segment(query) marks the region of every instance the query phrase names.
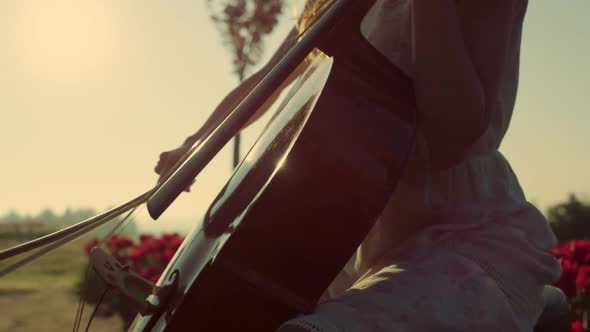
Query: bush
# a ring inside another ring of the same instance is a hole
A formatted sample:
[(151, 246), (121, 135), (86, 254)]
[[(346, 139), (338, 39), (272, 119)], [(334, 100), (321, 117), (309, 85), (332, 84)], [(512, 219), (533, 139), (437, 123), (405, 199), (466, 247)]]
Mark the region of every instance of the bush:
[(576, 195), (571, 194), (566, 202), (558, 204), (548, 209), (548, 219), (553, 230), (557, 238), (561, 241), (565, 241), (575, 239), (579, 239), (590, 238), (590, 203), (584, 202), (578, 199)]
[[(126, 237), (118, 235), (111, 236), (108, 240), (101, 244), (98, 239), (91, 240), (84, 247), (88, 255), (92, 249), (98, 245), (121, 263), (128, 266), (134, 271), (152, 282), (156, 282), (184, 240), (180, 235), (175, 234), (165, 234), (160, 237), (144, 234), (139, 237), (138, 243)], [(97, 313), (98, 315), (109, 316), (117, 313), (123, 320), (125, 328), (129, 326), (137, 313), (130, 304), (118, 295), (104, 298)], [(88, 273), (78, 287), (78, 292), (83, 295), (86, 302), (92, 304), (98, 304), (101, 295), (106, 286), (95, 273), (86, 269)]]
[(572, 240), (560, 243), (554, 248), (549, 251), (559, 259), (562, 267), (562, 273), (560, 278), (554, 285), (560, 288), (567, 296), (570, 307), (572, 326), (572, 331), (589, 331), (590, 295), (590, 240)]

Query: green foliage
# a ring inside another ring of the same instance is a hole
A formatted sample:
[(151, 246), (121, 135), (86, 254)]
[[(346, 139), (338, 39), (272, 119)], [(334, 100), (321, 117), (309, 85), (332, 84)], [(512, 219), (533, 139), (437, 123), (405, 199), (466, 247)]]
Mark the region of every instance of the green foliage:
[[(48, 254), (29, 264), (22, 267), (0, 278), (0, 290), (13, 289), (63, 288), (73, 288), (78, 282), (80, 275), (79, 271), (87, 266), (87, 259), (84, 249), (83, 244), (86, 239), (81, 239), (65, 245), (51, 253)], [(0, 248), (7, 248), (23, 242), (14, 239), (0, 238)], [(12, 264), (17, 260), (23, 258), (23, 256), (20, 256), (0, 262), (0, 270)]]
[(573, 239), (590, 239), (590, 203), (580, 201), (575, 194), (571, 194), (566, 202), (557, 204), (548, 209), (548, 219), (552, 228), (558, 239), (561, 242)]
[(0, 223), (40, 223), (53, 224), (57, 226), (68, 226), (96, 215), (96, 211), (93, 209), (73, 209), (67, 208), (62, 214), (58, 214), (48, 208), (35, 215), (22, 215), (13, 210), (9, 211), (7, 214), (0, 216)]
[[(13, 210), (0, 217), (0, 239), (12, 239), (21, 242), (28, 241), (48, 234), (63, 228), (68, 227), (97, 215), (96, 210), (87, 208), (75, 209), (68, 208), (61, 215), (47, 208), (36, 215), (23, 215)], [(131, 237), (136, 237), (139, 233), (137, 224), (132, 220), (126, 222), (123, 228), (119, 230), (119, 234)], [(97, 232), (94, 236), (101, 237), (111, 229), (107, 227), (101, 227), (102, 231)], [(119, 217), (112, 220), (108, 225), (116, 225), (123, 219)]]
[(19, 243), (29, 241), (46, 235), (57, 229), (46, 227), (27, 227), (29, 225), (24, 225), (25, 227), (18, 227), (18, 225), (9, 225), (12, 227), (8, 228), (0, 227), (0, 240), (4, 239), (9, 240), (15, 240)]

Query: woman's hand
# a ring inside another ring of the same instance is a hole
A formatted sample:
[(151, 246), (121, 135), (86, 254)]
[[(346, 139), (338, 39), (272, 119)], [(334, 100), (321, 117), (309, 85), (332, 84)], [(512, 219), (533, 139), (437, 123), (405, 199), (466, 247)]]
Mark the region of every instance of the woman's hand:
[[(190, 149), (190, 145), (184, 145), (176, 149), (164, 152), (160, 155), (159, 160), (154, 170), (160, 177), (157, 183), (162, 183), (170, 174), (174, 167), (179, 161)], [(190, 187), (185, 190), (190, 192)]]

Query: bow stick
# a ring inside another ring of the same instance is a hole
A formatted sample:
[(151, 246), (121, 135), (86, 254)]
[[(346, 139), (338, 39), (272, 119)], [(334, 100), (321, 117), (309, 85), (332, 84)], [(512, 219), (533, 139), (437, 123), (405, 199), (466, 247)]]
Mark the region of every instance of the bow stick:
[(325, 27), (338, 20), (346, 8), (348, 1), (341, 1), (330, 5), (334, 8), (319, 18), (317, 24), (309, 26), (294, 39), (297, 43), (284, 54), (279, 61), (281, 65), (273, 67), (266, 75), (242, 101), (225, 119), (203, 142), (169, 178), (154, 193), (147, 203), (147, 208), (150, 215), (155, 221), (181, 193), (189, 186), (192, 181), (218, 152), (231, 140), (266, 101), (269, 95), (269, 91), (273, 91), (285, 81), (288, 77), (316, 46), (323, 36)]
[(65, 244), (74, 240), (96, 228), (107, 223), (120, 216), (135, 209), (139, 206), (147, 202), (150, 198), (174, 173), (186, 160), (196, 152), (203, 141), (197, 141), (176, 163), (156, 186), (148, 191), (118, 206), (66, 228), (27, 242), (0, 251), (0, 262), (9, 258), (20, 255), (48, 245), (48, 248), (27, 257), (1, 270), (0, 271), (0, 277), (60, 247)]
[(0, 261), (46, 246), (47, 247), (8, 266), (0, 271), (0, 277), (1, 277), (21, 267), (76, 239), (94, 229), (130, 211), (132, 211), (140, 205), (146, 202), (153, 192), (153, 189), (123, 204), (100, 214), (63, 229), (28, 242), (0, 251)]

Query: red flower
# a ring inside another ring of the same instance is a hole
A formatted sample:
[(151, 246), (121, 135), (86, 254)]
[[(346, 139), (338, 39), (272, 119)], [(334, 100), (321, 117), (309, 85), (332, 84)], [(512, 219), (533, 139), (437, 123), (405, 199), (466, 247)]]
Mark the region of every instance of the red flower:
[[(118, 235), (114, 235), (106, 242), (111, 255), (123, 264), (129, 265), (133, 270), (138, 272), (141, 276), (151, 281), (156, 282), (182, 243), (184, 239), (176, 233), (168, 233), (159, 238), (145, 234), (140, 235), (139, 240), (137, 244), (128, 238)], [(100, 241), (96, 239), (84, 246), (88, 253)]]
[(161, 273), (159, 273), (150, 278), (150, 282), (151, 281), (155, 283), (158, 281), (161, 275)]
[(550, 248), (550, 253), (554, 255), (555, 257), (559, 258), (563, 258), (568, 260), (572, 260), (574, 255), (575, 245), (576, 245), (574, 241), (567, 241), (569, 242), (560, 243), (555, 247), (551, 249)]
[(581, 320), (576, 320), (571, 323), (571, 331), (574, 332), (584, 332), (583, 324)]
[(135, 260), (142, 259), (144, 255), (148, 252), (148, 248), (147, 247), (143, 245), (140, 245), (133, 248), (132, 249), (129, 254), (130, 259)]
[(154, 267), (148, 267), (150, 268), (145, 268), (141, 270), (139, 274), (143, 277), (147, 279), (150, 279), (155, 276), (159, 274), (159, 271)]
[(576, 281), (578, 269), (579, 265), (575, 262), (570, 261), (565, 259), (561, 259), (562, 273), (560, 278), (554, 285), (562, 289), (564, 293), (568, 296), (575, 296), (577, 292), (576, 291)]
[(140, 245), (140, 246), (135, 247), (130, 251), (129, 256), (130, 261), (131, 259), (131, 264), (134, 268), (135, 270), (139, 270), (143, 267), (145, 262), (145, 258), (147, 251), (144, 246)]
[(120, 249), (124, 249), (130, 247), (134, 245), (133, 241), (123, 236), (114, 235), (108, 240), (107, 244), (109, 248), (117, 250)]
[(92, 249), (98, 245), (100, 241), (98, 240), (100, 239), (96, 238), (87, 243), (84, 248), (87, 254), (89, 254)]
[(180, 247), (184, 240), (181, 238), (176, 238), (172, 240), (171, 240), (168, 245), (171, 250), (176, 251)]
[(583, 262), (586, 257), (590, 252), (590, 240), (572, 240), (570, 245), (574, 247), (572, 247), (573, 255), (573, 260), (579, 263), (583, 263)]
[(586, 294), (590, 293), (590, 266), (583, 266), (578, 270), (576, 278), (576, 285), (578, 289), (582, 294)]
[(180, 237), (179, 236), (177, 233), (167, 233), (162, 235), (162, 240), (167, 241), (167, 242)]
[(141, 243), (146, 242), (154, 238), (152, 235), (143, 234), (141, 235), (140, 236), (140, 241)]
[(155, 253), (153, 252), (158, 252), (164, 249), (166, 245), (165, 246), (165, 242), (161, 239), (155, 239), (155, 238), (146, 242), (150, 249), (150, 252)]
[(169, 263), (173, 256), (175, 252), (175, 251), (170, 248), (166, 248), (162, 254), (161, 259), (162, 263), (166, 265), (167, 264)]

